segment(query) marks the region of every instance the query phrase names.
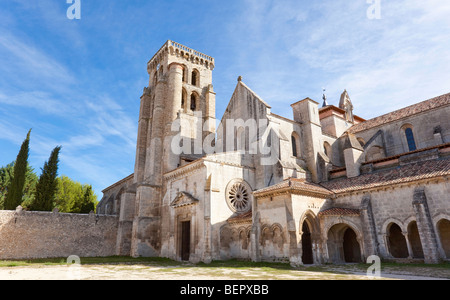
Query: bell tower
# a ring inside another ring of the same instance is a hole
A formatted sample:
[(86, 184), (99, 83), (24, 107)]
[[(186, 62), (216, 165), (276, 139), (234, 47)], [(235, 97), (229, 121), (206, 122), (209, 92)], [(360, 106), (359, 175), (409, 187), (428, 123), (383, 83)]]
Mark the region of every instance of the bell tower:
[[(145, 88), (141, 99), (136, 154), (134, 181), (136, 187), (135, 214), (133, 222), (131, 250), (131, 256), (159, 256), (161, 244), (161, 227), (164, 209), (162, 199), (166, 191), (163, 175), (175, 169), (181, 165), (185, 154), (201, 157), (203, 153), (187, 151), (181, 154), (173, 148), (173, 138), (182, 136), (184, 141), (190, 141), (191, 145), (182, 145), (187, 149), (195, 144), (200, 145), (204, 138), (211, 133), (215, 133), (215, 95), (212, 85), (212, 72), (214, 68), (214, 58), (172, 41), (168, 40), (156, 53), (147, 64), (147, 69), (149, 76), (149, 86)], [(191, 130), (200, 124), (202, 130)]]

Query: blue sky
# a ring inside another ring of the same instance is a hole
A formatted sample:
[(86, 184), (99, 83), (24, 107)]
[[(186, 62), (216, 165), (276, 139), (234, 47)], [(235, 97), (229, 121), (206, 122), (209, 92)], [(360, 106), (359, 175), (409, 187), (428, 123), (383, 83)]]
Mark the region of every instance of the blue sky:
[(213, 81), (216, 98), (216, 117), (220, 119), (234, 89), (238, 76), (270, 105), (275, 113), (292, 118), (290, 104), (309, 96), (321, 103), (322, 88), (326, 87), (329, 104), (337, 105), (343, 89), (347, 89), (354, 105), (356, 114), (367, 119), (450, 91), (450, 2), (443, 0), (380, 0), (380, 19), (371, 19), (366, 15), (370, 5), (366, 0), (329, 0), (317, 1), (259, 0), (219, 1), (81, 0), (81, 20), (68, 20), (66, 12), (70, 5), (64, 0), (3, 0), (0, 9), (0, 167), (13, 161), (28, 130), (32, 128), (29, 162), (38, 172), (55, 146), (62, 145), (59, 172), (83, 183), (92, 184), (100, 199), (102, 189), (133, 173), (140, 97), (148, 81), (146, 63), (168, 38), (216, 58), (216, 67), (213, 73)]

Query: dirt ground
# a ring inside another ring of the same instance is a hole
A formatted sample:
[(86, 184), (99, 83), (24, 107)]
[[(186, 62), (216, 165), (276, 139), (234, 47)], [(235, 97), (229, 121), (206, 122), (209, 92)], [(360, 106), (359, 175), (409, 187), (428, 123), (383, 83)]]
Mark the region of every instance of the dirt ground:
[(43, 265), (19, 267), (0, 267), (0, 280), (250, 280), (254, 279), (261, 280), (369, 280), (377, 279), (384, 280), (450, 280), (450, 269), (423, 268), (389, 267), (381, 270), (381, 277), (369, 277), (358, 267), (350, 265), (334, 266), (319, 266), (310, 268), (285, 270), (267, 267), (241, 268), (213, 267), (203, 267), (184, 265), (162, 266), (151, 264), (124, 264), (65, 265), (47, 266)]

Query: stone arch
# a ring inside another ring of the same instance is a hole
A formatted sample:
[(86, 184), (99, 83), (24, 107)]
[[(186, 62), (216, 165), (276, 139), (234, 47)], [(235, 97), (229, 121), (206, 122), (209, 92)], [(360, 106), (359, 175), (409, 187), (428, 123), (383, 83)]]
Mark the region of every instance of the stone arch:
[(284, 238), (283, 229), (281, 225), (277, 223), (276, 223), (271, 226), (272, 237), (272, 241), (274, 245), (278, 246), (279, 249), (283, 249), (284, 241), (285, 240)]
[(305, 220), (302, 225), (301, 229), (302, 233), (301, 237), (302, 251), (302, 255), (301, 259), (303, 264), (313, 264), (314, 262), (313, 254), (312, 241), (312, 237), (310, 226), (306, 220)]
[(272, 232), (269, 226), (267, 225), (263, 225), (261, 229), (260, 242), (260, 244), (264, 247), (268, 242), (272, 240)]
[(422, 245), (419, 232), (418, 229), (417, 223), (414, 219), (413, 221), (409, 222), (407, 229), (408, 235), (408, 240), (410, 244), (413, 258), (424, 258), (423, 248)]
[(356, 229), (356, 227), (351, 225), (347, 223), (337, 223), (330, 226), (327, 232), (327, 240), (328, 256), (332, 263), (357, 262), (362, 262), (362, 247), (361, 242), (362, 240), (360, 231)]
[(196, 111), (199, 106), (199, 96), (196, 92), (192, 92), (190, 98), (190, 102), (189, 106), (191, 111)]
[(191, 75), (191, 85), (196, 86), (200, 86), (200, 74), (198, 70), (197, 69), (193, 69)]
[(230, 228), (226, 225), (220, 229), (220, 248), (223, 249), (227, 250), (230, 248), (230, 244), (232, 241), (232, 234)]
[(301, 241), (302, 253), (302, 262), (305, 264), (313, 264), (314, 262), (313, 244), (319, 242), (318, 240), (320, 237), (320, 228), (318, 219), (314, 212), (310, 210), (305, 211), (300, 219), (299, 234), (299, 240)]
[(450, 219), (448, 218), (442, 218), (436, 223), (436, 227), (440, 243), (442, 249), (446, 259), (450, 259)]
[(407, 258), (409, 254), (408, 251), (406, 239), (403, 233), (402, 227), (395, 222), (392, 222), (387, 225), (386, 229), (386, 233), (387, 247), (390, 254), (395, 258)]
[(241, 227), (238, 229), (239, 233), (239, 240), (241, 247), (242, 250), (248, 250), (249, 242), (249, 235), (247, 229), (243, 227)]

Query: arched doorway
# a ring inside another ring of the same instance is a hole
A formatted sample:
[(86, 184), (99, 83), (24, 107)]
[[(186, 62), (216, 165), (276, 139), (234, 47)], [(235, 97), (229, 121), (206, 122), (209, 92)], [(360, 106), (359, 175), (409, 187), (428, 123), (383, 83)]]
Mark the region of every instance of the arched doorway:
[(303, 264), (313, 264), (314, 262), (313, 257), (312, 244), (311, 231), (306, 221), (304, 223), (303, 221), (302, 231), (302, 235), (301, 239), (302, 243), (302, 260)]
[(440, 241), (445, 255), (447, 259), (450, 259), (450, 221), (446, 219), (442, 219), (437, 223), (437, 227), (439, 234)]
[(408, 251), (407, 246), (406, 239), (402, 232), (401, 228), (396, 224), (395, 223), (391, 223), (388, 227), (388, 246), (390, 254), (395, 258), (407, 258), (408, 256)]
[(343, 244), (344, 256), (345, 262), (361, 262), (361, 257), (360, 248), (359, 244), (357, 240), (356, 234), (351, 228), (347, 228), (344, 233), (343, 240)]
[(408, 226), (408, 239), (410, 243), (411, 249), (413, 253), (413, 258), (424, 258), (424, 255), (423, 250), (417, 225), (416, 221), (412, 221)]
[(333, 225), (328, 232), (328, 239), (327, 243), (329, 259), (334, 263), (344, 263), (361, 262), (361, 250), (360, 245), (358, 241), (356, 232), (348, 225), (343, 223)]

